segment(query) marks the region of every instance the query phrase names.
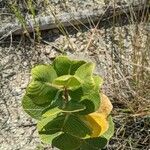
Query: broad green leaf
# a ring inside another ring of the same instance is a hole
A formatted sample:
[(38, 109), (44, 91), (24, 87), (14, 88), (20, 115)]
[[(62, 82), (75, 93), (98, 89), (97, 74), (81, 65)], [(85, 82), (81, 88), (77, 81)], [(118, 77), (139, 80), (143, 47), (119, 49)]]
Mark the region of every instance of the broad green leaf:
[(62, 107), (62, 111), (65, 112), (73, 112), (71, 113), (75, 112), (78, 112), (84, 110), (86, 107), (83, 105), (75, 102), (69, 101), (63, 109)]
[(36, 66), (35, 68), (33, 68), (31, 72), (33, 80), (35, 80), (43, 82), (47, 82), (51, 83), (57, 76), (56, 72), (53, 68), (52, 66), (48, 65), (40, 65)]
[(52, 146), (56, 147), (61, 150), (74, 150), (80, 147), (81, 142), (80, 139), (77, 138), (68, 134), (64, 133), (55, 138), (54, 139), (52, 142)]
[(75, 87), (75, 89), (79, 87), (81, 84), (79, 80), (74, 76), (70, 75), (63, 75), (63, 76), (56, 78), (53, 83), (57, 85), (63, 86), (67, 88), (74, 89)]
[(91, 90), (92, 89), (94, 88), (95, 84), (94, 80), (92, 76), (95, 65), (92, 63), (86, 63), (84, 64), (78, 68), (76, 72), (75, 71), (75, 76), (81, 79), (82, 81), (82, 89), (84, 93), (85, 94), (89, 93)]
[(58, 114), (53, 114), (55, 115), (51, 115), (50, 117), (43, 118), (39, 121), (38, 121), (37, 125), (38, 131), (45, 131), (44, 127), (51, 121), (58, 116), (56, 115)]
[(86, 81), (84, 81), (83, 85), (82, 83), (82, 88), (84, 95), (91, 93), (92, 90), (96, 90), (93, 88), (95, 87), (95, 83), (92, 77), (90, 77), (92, 78)]
[(84, 115), (97, 111), (100, 105), (100, 98), (99, 91), (94, 90), (92, 91), (91, 89), (90, 93), (83, 96), (81, 101), (79, 102), (83, 105), (86, 106), (86, 109), (80, 112), (79, 113), (83, 115)]
[(51, 103), (50, 107), (48, 107), (48, 109), (46, 111), (52, 108), (56, 107), (60, 107), (64, 105), (65, 100), (63, 94), (64, 96), (64, 92), (61, 88), (61, 90), (58, 90), (55, 96), (55, 97)]
[(84, 110), (77, 113), (80, 115), (86, 115), (90, 113), (94, 112), (95, 108), (94, 104), (91, 100), (87, 99), (85, 99), (81, 101), (81, 104), (85, 106), (87, 108)]
[(82, 61), (75, 60), (71, 60), (66, 56), (59, 56), (54, 60), (53, 64), (52, 64), (57, 73), (58, 76), (66, 75), (71, 74), (69, 75), (74, 75), (75, 71), (82, 65), (87, 62), (80, 60)]
[(73, 75), (74, 75), (77, 69), (81, 66), (87, 62), (80, 60), (82, 61), (76, 60), (72, 60), (72, 66), (71, 64), (70, 74)]
[(69, 101), (64, 108), (62, 107), (57, 107), (45, 109), (43, 113), (42, 117), (49, 117), (62, 112), (73, 112), (71, 113), (76, 112), (77, 112), (81, 111), (85, 109), (85, 106), (84, 106), (80, 104), (79, 104)]
[(99, 93), (99, 89), (102, 81), (100, 77), (98, 76), (94, 76), (93, 78), (94, 84), (93, 82), (89, 83), (91, 82), (87, 82), (83, 83), (82, 87), (83, 91), (82, 89), (83, 93), (83, 96), (81, 100), (81, 104), (85, 105), (86, 107), (86, 109), (82, 112), (79, 113), (84, 114), (88, 114), (98, 110), (99, 106), (100, 106), (101, 98)]
[(61, 109), (60, 109), (63, 105), (64, 107), (65, 102), (64, 104), (63, 92), (64, 93), (62, 90), (58, 90), (55, 96), (55, 97), (51, 103), (51, 104), (46, 107), (46, 109), (44, 109), (42, 113), (43, 115), (43, 117), (48, 117), (49, 115), (53, 115), (61, 112), (65, 112)]
[(58, 117), (58, 115), (54, 118), (52, 115), (51, 118), (49, 117), (50, 118), (48, 123), (44, 126), (44, 130), (50, 134), (53, 134), (57, 132), (61, 132), (63, 130), (63, 126), (65, 122), (66, 116), (64, 115), (59, 115)]
[(45, 132), (39, 133), (39, 136), (41, 140), (43, 143), (52, 145), (52, 140), (57, 137), (61, 134), (62, 134), (62, 132), (58, 132), (53, 134), (49, 134), (46, 130)]
[(83, 140), (81, 145), (79, 149), (77, 150), (99, 150), (105, 147), (107, 143), (107, 140), (105, 138), (99, 137), (97, 138), (92, 138)]
[(31, 101), (32, 99), (34, 103), (40, 105), (45, 104), (47, 104), (45, 103), (50, 104), (53, 99), (54, 99), (57, 92), (57, 91), (58, 90), (53, 87), (45, 83), (37, 81), (32, 81), (28, 86), (26, 91), (27, 95), (31, 98)]
[[(56, 137), (60, 135), (62, 132), (59, 130), (61, 129), (56, 126), (52, 128), (47, 130), (47, 127), (45, 130), (45, 126), (50, 122), (57, 117), (56, 113), (55, 115), (45, 118), (38, 122), (37, 127), (39, 134), (40, 137), (43, 143), (52, 144), (52, 140)], [(59, 131), (61, 132), (58, 132)]]
[(49, 117), (57, 114), (62, 112), (62, 110), (57, 107), (50, 109), (43, 114), (42, 117)]
[(51, 102), (55, 96), (57, 89), (52, 86), (51, 82), (56, 78), (57, 78), (57, 75), (55, 71), (52, 66), (48, 65), (39, 65), (32, 69), (31, 74), (32, 72), (32, 81), (28, 86), (26, 92), (27, 90), (27, 95), (32, 99), (35, 104), (41, 105), (47, 103), (51, 103)]
[[(31, 116), (36, 119), (40, 120), (37, 126), (40, 137), (42, 142), (50, 144), (60, 149), (65, 150), (73, 150), (77, 149), (84, 150), (97, 150), (104, 147), (107, 143), (107, 142), (113, 134), (114, 130), (114, 126), (111, 118), (109, 116), (109, 129), (102, 134), (101, 137), (96, 137), (101, 135), (99, 134), (95, 134), (95, 138), (91, 138), (93, 134), (93, 128), (82, 117), (90, 113), (97, 111), (100, 105), (100, 97), (99, 90), (102, 84), (102, 80), (99, 76), (93, 75), (93, 71), (95, 66), (93, 63), (86, 63), (85, 61), (71, 60), (65, 56), (58, 56), (51, 65), (40, 65), (32, 69), (32, 81), (27, 88), (26, 93), (23, 99), (22, 104), (25, 111)], [(101, 122), (100, 121), (93, 117), (100, 126)], [(95, 132), (97, 133), (97, 126), (95, 126)], [(66, 93), (68, 94), (66, 97)]]
[(107, 131), (102, 135), (102, 137), (108, 139), (106, 140), (111, 140), (109, 139), (113, 136), (114, 132), (114, 124), (111, 116), (109, 116), (108, 119), (109, 123), (109, 127)]
[(42, 115), (42, 111), (46, 108), (47, 105), (43, 106), (39, 106), (34, 103), (33, 102), (26, 94), (23, 98), (22, 103), (23, 108), (26, 113), (28, 114), (33, 118), (38, 120), (41, 119)]
[(64, 132), (74, 136), (77, 137), (81, 138), (85, 138), (86, 136), (91, 134), (91, 130), (79, 117), (74, 115), (69, 115), (71, 116), (68, 116), (66, 123), (64, 125), (63, 130)]
[[(86, 136), (91, 134), (91, 129), (77, 116), (76, 116), (69, 114), (65, 113), (63, 114), (58, 116), (54, 118), (53, 117), (49, 119), (49, 122), (42, 128), (50, 134), (54, 134), (54, 133), (63, 131), (63, 132), (67, 133), (76, 137), (83, 138), (87, 137)], [(43, 120), (42, 119), (41, 124), (43, 124)], [(44, 123), (45, 125), (45, 120)]]
[(93, 76), (93, 77), (95, 84), (95, 90), (99, 90), (103, 83), (103, 79), (99, 76), (95, 76), (97, 75)]
[(68, 57), (64, 56), (59, 56), (58, 58), (57, 56), (55, 60), (54, 60), (52, 64), (58, 76), (67, 75), (68, 75), (70, 71), (72, 61), (71, 63), (71, 61)]
[(107, 143), (113, 135), (114, 133), (114, 124), (112, 120), (111, 115), (108, 119), (109, 123), (109, 127), (107, 131), (101, 136), (96, 138), (92, 138), (86, 139), (83, 140), (79, 150), (97, 150), (101, 149), (105, 147)]
[(81, 86), (80, 88), (73, 90), (69, 90), (68, 92), (70, 97), (72, 101), (79, 102), (81, 99), (83, 95), (83, 91)]
[(91, 79), (95, 65), (92, 63), (86, 63), (84, 64), (77, 69), (75, 73), (75, 76), (79, 77), (81, 80), (86, 81), (90, 79), (91, 81)]

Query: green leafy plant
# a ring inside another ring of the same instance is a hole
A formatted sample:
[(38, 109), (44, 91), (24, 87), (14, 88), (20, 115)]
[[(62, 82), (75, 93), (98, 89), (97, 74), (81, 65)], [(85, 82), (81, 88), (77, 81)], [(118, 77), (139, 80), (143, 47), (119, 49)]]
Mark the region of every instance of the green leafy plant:
[(105, 95), (100, 92), (100, 88), (103, 81), (99, 76), (92, 74), (95, 66), (92, 62), (86, 62), (82, 60), (71, 60), (65, 56), (60, 56), (55, 59), (51, 65), (40, 65), (33, 68), (31, 72), (32, 76), (32, 81), (27, 87), (25, 96), (23, 97), (22, 104), (25, 111), (27, 113), (33, 118), (38, 120), (37, 127), (39, 135), (43, 143), (47, 143), (62, 150), (95, 150), (103, 148), (111, 137), (114, 131), (114, 127), (112, 119), (110, 115), (111, 109), (112, 111), (112, 106), (109, 100)]

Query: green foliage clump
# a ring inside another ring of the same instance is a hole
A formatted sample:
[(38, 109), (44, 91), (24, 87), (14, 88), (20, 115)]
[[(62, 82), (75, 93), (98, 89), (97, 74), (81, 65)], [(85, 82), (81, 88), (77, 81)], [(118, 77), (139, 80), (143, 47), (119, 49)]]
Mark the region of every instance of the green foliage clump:
[(105, 133), (96, 137), (92, 137), (92, 128), (89, 124), (88, 120), (85, 119), (86, 116), (95, 112), (99, 109), (101, 102), (101, 98), (99, 89), (102, 84), (102, 80), (99, 76), (93, 75), (93, 72), (95, 65), (92, 63), (79, 60), (71, 60), (65, 56), (60, 56), (55, 59), (51, 65), (40, 65), (33, 68), (31, 72), (32, 76), (32, 80), (26, 89), (26, 93), (22, 100), (22, 104), (25, 111), (27, 113), (34, 119), (38, 120), (37, 127), (39, 135), (43, 143), (49, 144), (62, 150), (95, 150), (103, 148), (107, 143), (110, 138), (113, 134), (113, 126), (112, 117), (108, 116), (108, 121), (109, 127)]

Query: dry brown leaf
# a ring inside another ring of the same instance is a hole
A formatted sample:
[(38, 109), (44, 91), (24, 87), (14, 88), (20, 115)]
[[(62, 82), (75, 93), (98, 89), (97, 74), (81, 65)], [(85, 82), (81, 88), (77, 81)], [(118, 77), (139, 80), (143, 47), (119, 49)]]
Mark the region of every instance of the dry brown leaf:
[(105, 94), (101, 94), (101, 103), (99, 108), (97, 112), (102, 113), (107, 117), (111, 112), (113, 108), (113, 107), (109, 99)]

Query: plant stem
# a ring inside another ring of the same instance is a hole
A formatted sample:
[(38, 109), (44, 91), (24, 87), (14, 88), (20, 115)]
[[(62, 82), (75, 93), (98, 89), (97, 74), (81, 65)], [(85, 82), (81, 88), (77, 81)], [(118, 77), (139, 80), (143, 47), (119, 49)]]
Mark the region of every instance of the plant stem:
[(64, 98), (65, 102), (68, 102), (68, 91), (66, 87), (64, 87)]

